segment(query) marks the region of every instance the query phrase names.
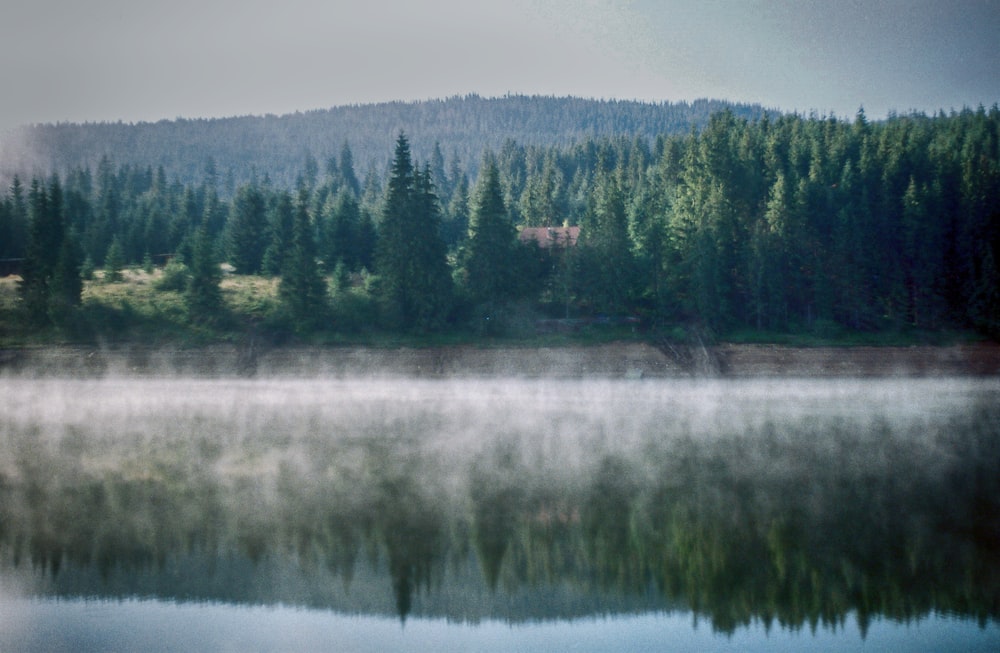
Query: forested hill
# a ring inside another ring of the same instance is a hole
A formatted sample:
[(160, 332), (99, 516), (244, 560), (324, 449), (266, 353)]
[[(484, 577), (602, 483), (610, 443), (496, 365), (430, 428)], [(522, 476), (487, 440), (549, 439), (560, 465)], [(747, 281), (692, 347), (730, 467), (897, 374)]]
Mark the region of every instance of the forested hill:
[[(657, 135), (653, 143), (631, 135), (588, 137), (569, 145), (529, 145), (506, 139), (475, 177), (444, 169), (443, 156), (416, 156), (397, 123), (385, 136), (396, 140), (388, 176), (371, 175), (361, 184), (348, 146), (322, 170), (316, 158), (300, 159), (294, 190), (259, 177), (225, 192), (222, 172), (206, 171), (191, 184), (171, 179), (166, 170), (102, 159), (95, 168), (14, 180), (0, 199), (0, 257), (17, 266), (18, 294), (8, 325), (72, 325), (81, 318), (103, 337), (108, 315), (84, 298), (82, 282), (116, 285), (123, 266), (141, 263), (153, 274), (154, 257), (172, 259), (166, 293), (186, 292), (185, 306), (175, 312), (187, 327), (201, 322), (236, 325), (231, 285), (222, 296), (220, 262), (227, 261), (237, 277), (278, 278), (274, 303), (244, 311), (243, 325), (266, 324), (275, 332), (342, 334), (379, 328), (388, 333), (457, 330), (506, 334), (529, 332), (542, 320), (623, 318), (671, 333), (758, 331), (827, 334), (970, 328), (1000, 338), (1000, 107), (932, 116), (913, 114), (870, 123), (861, 111), (852, 121), (787, 114), (745, 119), (728, 108), (712, 115), (702, 129), (678, 135)], [(128, 323), (131, 308), (114, 318)]]
[(328, 159), (339, 156), (346, 142), (353, 154), (355, 170), (363, 177), (374, 168), (379, 175), (384, 173), (398, 132), (407, 132), (416, 160), (431, 160), (437, 143), (449, 168), (454, 164), (473, 177), (485, 147), (498, 151), (508, 139), (523, 145), (566, 145), (589, 138), (624, 134), (652, 139), (659, 135), (685, 133), (705, 125), (712, 114), (727, 107), (738, 117), (754, 119), (766, 112), (762, 107), (709, 100), (674, 103), (653, 103), (530, 96), (488, 98), (471, 95), (441, 100), (356, 105), (284, 115), (250, 116), (215, 119), (181, 119), (151, 123), (66, 123), (25, 126), (0, 139), (0, 181), (9, 182), (15, 173), (23, 178), (85, 167), (95, 168), (104, 155), (117, 164), (163, 167), (168, 177), (186, 184), (201, 182), (211, 161), (226, 192), (249, 180), (266, 176), (278, 186), (291, 187), (310, 158), (322, 169)]

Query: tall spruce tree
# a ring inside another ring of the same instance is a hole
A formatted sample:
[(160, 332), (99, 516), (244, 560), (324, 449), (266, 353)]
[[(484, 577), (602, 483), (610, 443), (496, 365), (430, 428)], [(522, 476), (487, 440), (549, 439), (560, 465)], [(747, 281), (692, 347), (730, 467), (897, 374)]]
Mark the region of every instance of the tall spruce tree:
[(358, 232), (360, 221), (360, 208), (356, 197), (352, 192), (342, 189), (337, 195), (329, 197), (323, 208), (322, 223), (322, 257), (328, 271), (332, 271), (340, 262), (349, 272), (359, 268)]
[(503, 194), (496, 165), (492, 159), (488, 159), (484, 165), (473, 197), (469, 236), (462, 257), (462, 276), (465, 289), (471, 300), (478, 305), (481, 320), (486, 322), (483, 326), (488, 330), (499, 326), (498, 319), (505, 303), (514, 298), (519, 291), (517, 279), (520, 246), (515, 229), (509, 218), (503, 199)]
[(345, 188), (355, 195), (355, 197), (359, 197), (361, 193), (361, 186), (357, 178), (354, 168), (353, 153), (347, 141), (345, 141), (342, 147), (338, 166), (343, 188)]
[(68, 316), (71, 309), (80, 304), (82, 292), (82, 280), (80, 276), (81, 256), (77, 243), (67, 225), (62, 188), (58, 176), (53, 176), (46, 189), (44, 182), (34, 178), (28, 196), (29, 232), (19, 291), (30, 321), (35, 324), (60, 323)]
[(293, 239), (294, 212), (292, 197), (287, 191), (277, 192), (269, 212), (270, 231), (271, 235), (270, 242), (264, 254), (262, 263), (263, 271), (271, 275), (279, 275), (284, 267), (287, 254), (292, 245)]
[(12, 235), (11, 202), (5, 197), (0, 203), (0, 259), (17, 258), (14, 254), (17, 250), (12, 246)]
[(616, 176), (602, 173), (591, 196), (593, 205), (588, 212), (588, 218), (582, 226), (579, 247), (582, 276), (586, 286), (580, 293), (590, 302), (592, 310), (607, 314), (619, 314), (629, 310), (631, 297), (638, 294), (634, 288), (637, 278), (636, 266), (629, 235), (624, 193)]
[(429, 172), (414, 170), (408, 141), (403, 133), (398, 137), (385, 199), (376, 254), (376, 268), (380, 281), (379, 295), (388, 325), (394, 328), (423, 332), (441, 327), (447, 318), (451, 300), (451, 281), (446, 258), (446, 248), (439, 235), (440, 213)]
[(29, 227), (27, 206), (24, 194), (24, 187), (19, 177), (15, 176), (11, 184), (8, 203), (10, 224), (9, 239), (7, 243), (7, 256), (16, 258), (25, 256)]
[(317, 261), (317, 250), (313, 227), (308, 210), (308, 191), (301, 187), (295, 204), (291, 246), (285, 258), (279, 289), (279, 296), (297, 330), (308, 330), (318, 327), (321, 318), (326, 312), (326, 286), (320, 273)]
[(60, 324), (66, 321), (73, 309), (82, 303), (83, 280), (81, 275), (82, 261), (82, 254), (75, 233), (70, 229), (64, 234), (51, 280), (48, 300), (49, 306), (49, 314), (53, 322)]
[(418, 266), (415, 271), (421, 276), (417, 296), (421, 299), (414, 324), (418, 330), (440, 329), (446, 322), (453, 303), (453, 283), (447, 257), (447, 247), (441, 237), (442, 214), (429, 165), (425, 165), (423, 171), (415, 173), (415, 201), (414, 220), (417, 225), (416, 233), (420, 236), (415, 242)]
[(52, 224), (52, 217), (49, 212), (47, 195), (41, 182), (37, 178), (32, 180), (28, 194), (28, 212), (29, 228), (26, 254), (19, 286), (19, 293), (30, 320), (35, 323), (43, 323), (46, 319), (50, 274), (55, 262), (49, 258), (53, 252), (50, 242), (57, 226)]
[(370, 212), (367, 208), (362, 208), (360, 212), (356, 238), (356, 249), (359, 269), (370, 271), (375, 269), (375, 255), (378, 239), (378, 235), (375, 223)]
[(464, 174), (457, 177), (452, 190), (451, 197), (442, 224), (442, 237), (449, 249), (457, 248), (467, 239), (469, 228), (469, 184), (468, 177)]
[(238, 274), (254, 274), (261, 271), (265, 251), (270, 241), (270, 237), (265, 198), (260, 188), (253, 184), (247, 184), (239, 188), (233, 200), (227, 225), (227, 248), (229, 260)]

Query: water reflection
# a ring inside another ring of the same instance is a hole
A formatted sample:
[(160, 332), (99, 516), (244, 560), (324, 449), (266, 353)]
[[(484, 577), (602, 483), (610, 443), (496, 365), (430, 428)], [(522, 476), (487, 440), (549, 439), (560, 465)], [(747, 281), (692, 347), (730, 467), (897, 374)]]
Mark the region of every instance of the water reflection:
[(4, 380), (0, 394), (0, 588), (18, 582), (45, 597), (133, 597), (312, 606), (352, 614), (443, 617), (458, 622), (497, 620), (521, 623), (583, 616), (689, 610), (723, 634), (753, 627), (842, 631), (850, 618), (864, 636), (874, 620), (911, 622), (937, 613), (996, 626), (1000, 611), (1000, 389), (993, 381), (753, 382), (655, 383), (245, 382), (147, 380), (70, 382)]

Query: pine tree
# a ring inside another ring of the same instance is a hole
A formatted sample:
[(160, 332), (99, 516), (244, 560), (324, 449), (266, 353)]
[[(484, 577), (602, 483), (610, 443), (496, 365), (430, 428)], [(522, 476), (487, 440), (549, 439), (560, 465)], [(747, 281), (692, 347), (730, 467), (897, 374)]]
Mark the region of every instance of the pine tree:
[(360, 218), (360, 208), (354, 194), (343, 189), (336, 196), (328, 198), (323, 211), (323, 257), (327, 270), (333, 270), (339, 262), (343, 263), (348, 271), (353, 271), (359, 268), (358, 233)]
[(10, 187), (8, 200), (6, 201), (8, 217), (8, 230), (4, 236), (6, 240), (0, 247), (5, 252), (2, 256), (12, 258), (23, 258), (26, 253), (29, 228), (27, 207), (24, 195), (24, 188), (19, 177), (15, 176)]
[(116, 237), (112, 242), (108, 249), (104, 264), (104, 277), (103, 279), (105, 283), (117, 283), (123, 281), (122, 271), (125, 265), (124, 255), (120, 240)]
[(382, 219), (379, 225), (379, 236), (376, 252), (376, 271), (379, 277), (378, 293), (387, 321), (391, 326), (399, 328), (405, 327), (413, 314), (410, 282), (411, 264), (408, 248), (412, 239), (411, 224), (413, 185), (413, 169), (408, 141), (401, 133), (397, 141), (384, 201)]
[(534, 226), (561, 226), (568, 214), (565, 195), (565, 181), (557, 163), (555, 151), (551, 149), (546, 155), (540, 172), (530, 176), (526, 181), (524, 191), (521, 196), (520, 208), (526, 225)]
[(25, 258), (18, 290), (30, 320), (35, 323), (41, 323), (47, 321), (47, 308), (51, 268), (49, 242), (54, 228), (51, 222), (48, 206), (48, 200), (44, 188), (38, 179), (33, 178), (28, 195), (28, 209), (29, 231)]
[(83, 281), (81, 273), (82, 263), (82, 255), (75, 234), (71, 231), (64, 235), (50, 285), (49, 301), (49, 313), (52, 319), (57, 325), (66, 321), (73, 309), (81, 305), (83, 286)]
[(95, 218), (92, 224), (83, 232), (84, 248), (87, 254), (96, 261), (103, 261), (107, 255), (108, 249), (113, 239), (119, 235), (122, 202), (118, 180), (109, 157), (105, 156), (100, 160), (97, 171), (97, 196), (95, 200)]
[(238, 274), (255, 274), (261, 271), (265, 251), (270, 240), (265, 199), (260, 189), (252, 183), (239, 188), (233, 200), (227, 225), (227, 248), (229, 260)]
[(361, 208), (357, 232), (356, 249), (357, 253), (358, 265), (360, 269), (371, 271), (375, 269), (375, 253), (377, 248), (378, 236), (377, 229), (370, 213), (367, 209)]
[(761, 219), (757, 220), (751, 231), (749, 247), (749, 278), (752, 309), (757, 328), (786, 326), (788, 306), (784, 291), (788, 281), (792, 279), (786, 248), (786, 240), (791, 221), (790, 212), (790, 198), (784, 173), (779, 171), (770, 192), (764, 214)]
[(443, 153), (440, 146), (440, 142), (435, 141), (430, 163), (433, 182), (438, 191), (442, 204), (446, 206), (450, 203), (452, 189), (449, 178), (445, 170), (445, 163)]
[(198, 323), (211, 323), (219, 317), (223, 304), (220, 286), (222, 272), (216, 257), (214, 243), (210, 235), (207, 220), (199, 226), (195, 234), (192, 247), (192, 258), (190, 268), (190, 277), (186, 291), (186, 300), (189, 317), (192, 321)]
[(455, 182), (448, 207), (442, 223), (442, 237), (449, 249), (454, 249), (460, 246), (467, 239), (469, 230), (469, 186), (468, 177), (460, 174)]
[(943, 311), (938, 292), (939, 280), (944, 277), (942, 266), (944, 245), (942, 241), (940, 223), (930, 205), (931, 192), (927, 189), (918, 187), (912, 175), (902, 198), (902, 228), (903, 256), (908, 297), (908, 317), (912, 324), (925, 327), (936, 325)]
[(43, 182), (34, 179), (29, 192), (28, 205), (30, 224), (29, 237), (21, 289), (25, 304), (32, 319), (39, 322), (46, 322), (53, 282), (66, 234), (62, 190), (57, 176), (51, 179), (47, 191)]
[(326, 312), (326, 287), (317, 263), (317, 250), (313, 228), (308, 211), (308, 192), (302, 187), (295, 204), (291, 246), (285, 258), (285, 265), (279, 287), (279, 295), (296, 329), (308, 330), (319, 326), (319, 321)]
[(14, 246), (12, 240), (12, 233), (13, 231), (11, 203), (6, 196), (0, 203), (0, 259), (17, 258), (21, 258)]
[(339, 171), (342, 182), (342, 187), (353, 193), (355, 197), (359, 197), (361, 193), (361, 187), (354, 169), (353, 154), (347, 141), (345, 141), (341, 150), (339, 164)]
[(271, 238), (270, 243), (264, 254), (262, 263), (263, 271), (271, 275), (279, 275), (284, 267), (287, 253), (292, 244), (293, 238), (294, 213), (291, 196), (287, 191), (278, 192), (271, 209), (269, 218)]
[(629, 235), (624, 194), (615, 175), (601, 174), (593, 195), (589, 219), (581, 226), (581, 241), (579, 245), (579, 254), (586, 287), (584, 293), (595, 311), (606, 314), (620, 314), (630, 309), (630, 297), (635, 295), (636, 267)]
[(39, 185), (37, 197), (38, 207), (35, 213), (42, 219), (37, 221), (34, 235), (42, 249), (41, 253), (44, 270), (47, 276), (51, 276), (57, 263), (61, 246), (67, 230), (64, 212), (63, 195), (58, 176), (53, 176), (49, 182), (47, 194), (43, 185)]
[(19, 288), (19, 292), (30, 321), (36, 324), (57, 323), (63, 322), (71, 310), (80, 303), (82, 292), (82, 280), (80, 276), (80, 255), (75, 238), (70, 234), (64, 214), (64, 201), (59, 177), (53, 176), (46, 189), (45, 184), (37, 179), (33, 179), (28, 199), (29, 228), (27, 248)]
[(318, 180), (319, 168), (319, 164), (311, 152), (307, 152), (304, 165), (304, 169), (301, 180), (302, 184), (310, 193), (315, 189)]
[(488, 160), (484, 166), (474, 195), (468, 240), (463, 251), (462, 266), (464, 287), (471, 300), (481, 308), (479, 318), (488, 323), (482, 325), (489, 331), (500, 327), (498, 319), (505, 303), (514, 298), (519, 290), (517, 280), (519, 255), (516, 230), (510, 221), (503, 200), (498, 171), (494, 161)]
[(414, 172), (414, 211), (415, 233), (418, 237), (414, 241), (417, 265), (414, 271), (420, 276), (416, 297), (420, 299), (419, 307), (414, 324), (419, 331), (443, 328), (452, 305), (453, 295), (452, 279), (447, 259), (447, 248), (440, 235), (442, 219), (440, 206), (429, 165), (425, 165), (422, 172)]
[(439, 235), (440, 213), (429, 172), (423, 173), (415, 170), (411, 160), (409, 144), (403, 133), (398, 137), (385, 200), (376, 253), (376, 270), (379, 276), (379, 295), (389, 326), (421, 332), (438, 328), (445, 322), (451, 299), (451, 281), (447, 265), (445, 246)]

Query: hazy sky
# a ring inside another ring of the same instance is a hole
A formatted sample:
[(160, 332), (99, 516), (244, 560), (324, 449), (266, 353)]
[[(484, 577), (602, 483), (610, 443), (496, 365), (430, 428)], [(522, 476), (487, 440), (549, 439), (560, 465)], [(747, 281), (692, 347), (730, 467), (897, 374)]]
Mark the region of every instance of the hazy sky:
[(768, 107), (851, 117), (862, 104), (870, 118), (883, 117), (887, 111), (935, 110), (1000, 103), (1000, 0), (493, 0), (169, 0), (5, 0), (0, 13), (0, 130), (21, 123), (67, 121), (136, 121), (288, 112), (357, 103), (435, 98), (470, 93), (493, 96), (511, 93), (676, 101), (705, 97), (761, 103)]

